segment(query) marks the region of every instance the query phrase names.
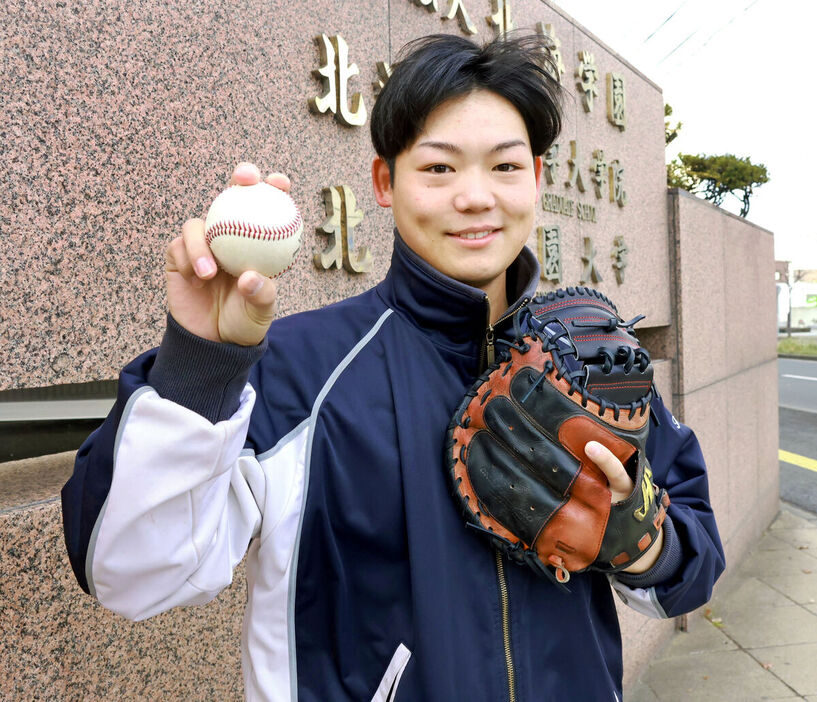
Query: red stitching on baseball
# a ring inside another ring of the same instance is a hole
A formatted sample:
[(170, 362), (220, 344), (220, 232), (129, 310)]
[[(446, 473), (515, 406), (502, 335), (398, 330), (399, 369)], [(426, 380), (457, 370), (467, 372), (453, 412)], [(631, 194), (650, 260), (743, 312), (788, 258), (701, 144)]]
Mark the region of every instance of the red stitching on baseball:
[(209, 245), (217, 236), (230, 235), (242, 235), (252, 239), (273, 240), (286, 240), (295, 234), (302, 225), (302, 217), (296, 206), (295, 216), (291, 222), (285, 225), (273, 227), (268, 229), (238, 221), (224, 221), (213, 224), (205, 233), (206, 239)]
[(291, 269), (296, 262), (300, 253), (300, 248), (301, 250), (300, 244), (294, 254), (292, 260), (289, 265), (273, 277), (273, 278), (277, 278)]

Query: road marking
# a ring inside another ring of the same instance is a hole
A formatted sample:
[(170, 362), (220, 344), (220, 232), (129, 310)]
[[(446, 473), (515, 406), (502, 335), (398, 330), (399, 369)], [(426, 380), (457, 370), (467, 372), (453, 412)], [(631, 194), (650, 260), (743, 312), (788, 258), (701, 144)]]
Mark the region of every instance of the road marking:
[(788, 463), (813, 471), (817, 472), (817, 460), (779, 449), (779, 460)]
[(787, 378), (800, 379), (813, 381), (817, 381), (817, 377), (813, 377), (796, 375), (786, 374), (784, 374), (780, 377)]
[(778, 407), (782, 409), (785, 409), (793, 411), (817, 414), (817, 409), (794, 406), (779, 404)]

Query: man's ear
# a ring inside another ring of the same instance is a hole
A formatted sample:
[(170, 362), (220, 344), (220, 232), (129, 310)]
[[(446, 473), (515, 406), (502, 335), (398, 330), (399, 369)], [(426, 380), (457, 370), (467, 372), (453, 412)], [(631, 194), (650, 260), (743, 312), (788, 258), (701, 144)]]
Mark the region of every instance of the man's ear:
[(388, 165), (382, 157), (376, 156), (373, 161), (372, 166), (372, 180), (375, 197), (378, 204), (382, 207), (391, 207), (392, 203), (392, 193), (391, 176)]
[(534, 166), (536, 187), (537, 193), (537, 198), (541, 191), (542, 182), (543, 166), (543, 161), (541, 156), (535, 156), (534, 159)]

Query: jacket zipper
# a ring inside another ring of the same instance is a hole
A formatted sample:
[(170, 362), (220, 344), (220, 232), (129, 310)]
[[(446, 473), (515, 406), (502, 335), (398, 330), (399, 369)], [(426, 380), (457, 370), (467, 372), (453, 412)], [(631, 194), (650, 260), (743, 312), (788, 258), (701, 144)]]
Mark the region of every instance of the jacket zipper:
[(486, 294), (485, 299), (487, 314), (487, 323), (485, 339), (485, 351), (486, 367), (494, 363), (495, 359), (495, 324), (499, 324), (514, 315), (518, 310), (529, 302), (530, 298), (524, 297), (519, 304), (502, 316), (493, 325), (491, 322), (491, 311), (490, 302)]
[[(501, 607), (502, 629), (508, 684), (508, 696), (509, 702), (516, 702), (515, 672), (513, 662), (511, 647), (509, 601), (509, 596), (501, 552), (495, 549), (496, 565)], [(495, 326), (491, 322), (491, 312), (490, 303), (486, 295), (487, 324), (485, 340), (485, 356), (488, 366), (495, 362)], [(512, 316), (523, 306), (529, 302), (530, 298), (524, 297), (520, 303), (497, 320), (495, 324), (499, 324)]]
[(506, 664), (509, 696), (509, 702), (516, 702), (515, 674), (511, 649), (509, 607), (509, 595), (504, 570), (504, 566), (500, 550), (495, 550), (497, 573), (499, 586), (504, 647)]

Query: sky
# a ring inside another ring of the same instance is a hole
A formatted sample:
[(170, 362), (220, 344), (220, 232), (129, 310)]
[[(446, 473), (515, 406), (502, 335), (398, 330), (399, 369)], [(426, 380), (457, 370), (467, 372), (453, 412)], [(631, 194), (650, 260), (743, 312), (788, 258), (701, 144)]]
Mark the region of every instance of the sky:
[[(775, 259), (791, 261), (794, 269), (817, 269), (817, 220), (814, 216), (817, 154), (813, 137), (817, 116), (813, 72), (817, 3), (788, 0), (555, 0), (557, 5), (664, 90), (664, 100), (673, 107), (672, 123), (682, 122), (681, 134), (667, 148), (667, 161), (680, 153), (733, 154), (767, 166), (770, 181), (755, 190), (747, 219), (775, 233)], [(741, 203), (730, 195), (722, 207), (737, 214)]]

